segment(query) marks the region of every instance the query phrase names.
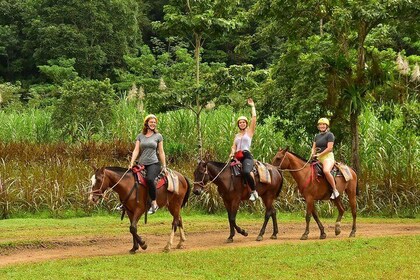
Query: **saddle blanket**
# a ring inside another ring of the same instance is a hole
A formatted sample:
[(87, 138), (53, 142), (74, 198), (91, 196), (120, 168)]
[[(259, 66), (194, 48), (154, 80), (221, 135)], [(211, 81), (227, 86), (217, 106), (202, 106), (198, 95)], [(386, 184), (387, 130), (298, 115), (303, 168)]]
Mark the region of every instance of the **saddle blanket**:
[[(178, 177), (173, 170), (167, 168), (167, 173), (166, 175), (163, 171), (156, 177), (155, 181), (156, 185), (156, 189), (158, 189), (164, 186), (167, 186), (167, 190), (174, 193), (178, 194), (179, 192), (179, 179)], [(144, 186), (146, 186), (147, 185), (145, 177), (146, 177), (146, 170), (143, 166), (137, 165), (132, 167), (133, 174), (135, 174), (137, 178), (138, 183)]]
[(345, 181), (349, 181), (349, 180), (353, 179), (350, 169), (348, 166), (340, 162), (336, 162), (335, 165), (340, 171), (342, 174), (345, 180)]
[(263, 183), (271, 184), (271, 175), (269, 170), (265, 164), (259, 161), (256, 161), (255, 164), (256, 168), (260, 178), (260, 182)]

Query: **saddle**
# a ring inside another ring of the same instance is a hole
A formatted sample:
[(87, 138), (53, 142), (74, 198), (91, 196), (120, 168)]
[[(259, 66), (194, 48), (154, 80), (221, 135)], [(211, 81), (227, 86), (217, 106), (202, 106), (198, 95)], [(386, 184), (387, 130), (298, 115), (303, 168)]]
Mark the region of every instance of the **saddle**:
[[(352, 175), (348, 166), (340, 162), (335, 162), (333, 167), (330, 173), (334, 177), (339, 176), (344, 177), (345, 180), (348, 181), (352, 179)], [(324, 175), (322, 165), (319, 161), (315, 161), (311, 163), (314, 165), (315, 170), (318, 177), (323, 177)]]
[[(260, 177), (259, 178), (259, 182), (264, 183), (270, 184), (271, 182), (271, 176), (270, 169), (263, 163), (259, 161), (254, 160), (254, 166), (252, 171), (251, 174), (255, 180), (256, 176)], [(232, 172), (235, 176), (240, 176), (241, 174), (242, 165), (240, 161), (236, 160), (233, 160), (230, 164)]]
[[(164, 186), (166, 186), (168, 191), (178, 193), (179, 189), (179, 184), (178, 177), (173, 171), (168, 169), (168, 174), (165, 174), (165, 172), (161, 171), (155, 180), (156, 185), (156, 189), (158, 189)], [(146, 170), (144, 165), (136, 165), (132, 167), (132, 171), (134, 176), (137, 183), (143, 186), (147, 186), (146, 179)]]

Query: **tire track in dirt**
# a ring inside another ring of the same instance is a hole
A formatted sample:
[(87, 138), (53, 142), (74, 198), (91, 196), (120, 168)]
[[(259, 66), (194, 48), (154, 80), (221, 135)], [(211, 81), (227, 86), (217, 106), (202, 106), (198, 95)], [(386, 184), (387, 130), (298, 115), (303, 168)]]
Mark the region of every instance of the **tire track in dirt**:
[[(3, 249), (0, 252), (0, 267), (4, 267), (17, 264), (32, 263), (71, 258), (83, 258), (103, 256), (127, 255), (132, 246), (132, 240), (131, 236), (128, 232), (120, 236), (109, 236), (105, 237), (99, 236), (82, 236), (66, 237), (66, 240), (45, 240), (33, 245), (23, 245), (15, 248)], [(259, 227), (251, 227), (247, 228), (249, 235), (246, 237), (236, 234), (233, 243), (225, 243), (228, 236), (228, 228), (225, 230), (209, 231), (189, 234), (187, 229), (187, 240), (184, 244), (182, 251), (207, 250), (219, 248), (244, 247), (252, 247), (276, 244), (310, 242), (327, 242), (328, 240), (347, 239), (351, 229), (351, 224), (342, 224), (342, 233), (338, 236), (334, 236), (334, 225), (325, 225), (327, 236), (327, 240), (319, 240), (319, 231), (315, 224), (310, 227), (311, 232), (307, 241), (301, 241), (299, 239), (304, 230), (304, 223), (287, 223), (280, 226), (280, 232), (276, 240), (270, 239), (272, 228), (267, 228), (263, 241), (259, 242), (255, 240), (259, 231)], [(359, 224), (356, 233), (356, 238), (365, 237), (399, 236), (410, 235), (420, 235), (420, 223), (407, 223), (394, 224)], [(152, 235), (143, 235), (148, 245), (147, 250), (137, 252), (142, 254), (161, 253), (167, 242), (169, 237), (169, 231), (168, 234)], [(179, 243), (179, 235), (175, 234), (173, 248)]]

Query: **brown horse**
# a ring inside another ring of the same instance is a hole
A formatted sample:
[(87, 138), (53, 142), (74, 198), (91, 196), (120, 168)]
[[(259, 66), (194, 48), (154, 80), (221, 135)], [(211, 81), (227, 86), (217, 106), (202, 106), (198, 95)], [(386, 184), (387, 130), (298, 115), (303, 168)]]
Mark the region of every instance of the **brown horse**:
[[(105, 191), (110, 188), (118, 193), (121, 202), (130, 220), (130, 232), (133, 237), (133, 246), (129, 253), (135, 253), (140, 246), (144, 251), (148, 246), (137, 233), (137, 225), (140, 218), (147, 211), (150, 203), (148, 203), (148, 191), (146, 187), (142, 185), (135, 184), (135, 179), (132, 170), (120, 167), (103, 167), (99, 169), (95, 169), (95, 173), (92, 177), (92, 188), (89, 200), (94, 203), (98, 202), (99, 198), (104, 196)], [(180, 241), (176, 248), (183, 248), (183, 242), (186, 240), (180, 213), (181, 209), (187, 201), (190, 193), (190, 184), (186, 177), (174, 171), (179, 180), (179, 189), (178, 194), (173, 192), (169, 192), (165, 186), (157, 189), (157, 202), (160, 207), (166, 206), (173, 217), (172, 225), (172, 229), (169, 240), (163, 251), (169, 252), (171, 248), (176, 229), (179, 228), (180, 234)]]
[[(230, 234), (227, 240), (228, 243), (233, 242), (233, 238), (235, 234), (235, 230), (244, 236), (249, 235), (246, 231), (240, 228), (236, 223), (236, 215), (241, 201), (249, 198), (251, 190), (244, 182), (242, 176), (235, 176), (230, 168), (229, 163), (213, 162), (208, 162), (200, 161), (194, 173), (194, 186), (193, 190), (194, 194), (199, 195), (209, 181), (214, 182), (217, 186), (218, 191), (223, 200), (225, 206), (228, 213), (228, 219), (230, 227)], [(268, 222), (271, 216), (273, 224), (273, 233), (270, 239), (277, 239), (278, 227), (276, 216), (276, 210), (273, 206), (274, 201), (278, 196), (281, 190), (283, 180), (281, 175), (276, 168), (268, 164), (264, 164), (269, 168), (271, 176), (271, 184), (262, 183), (258, 182), (256, 189), (264, 204), (266, 209), (264, 222), (256, 241), (261, 241), (263, 237)]]
[[(317, 175), (311, 164), (308, 164), (308, 161), (301, 157), (285, 149), (279, 149), (272, 162), (273, 166), (279, 166), (279, 168), (290, 172), (292, 176), (297, 183), (300, 192), (303, 196), (306, 202), (306, 229), (300, 240), (304, 240), (308, 239), (309, 229), (309, 223), (312, 215), (317, 223), (321, 233), (320, 235), (320, 239), (325, 239), (326, 235), (322, 224), (319, 219), (315, 209), (315, 200), (330, 200), (331, 191), (328, 183), (324, 177), (312, 178)], [(354, 237), (356, 230), (356, 196), (358, 193), (357, 176), (353, 169), (349, 168), (353, 179), (347, 181), (341, 176), (336, 176), (336, 186), (341, 196), (345, 191), (349, 199), (349, 203), (352, 211), (353, 221), (352, 230), (349, 237)], [(341, 221), (344, 211), (344, 207), (339, 195), (337, 199), (333, 200), (338, 209), (339, 213), (336, 221), (335, 230), (335, 234), (338, 235), (341, 233)]]

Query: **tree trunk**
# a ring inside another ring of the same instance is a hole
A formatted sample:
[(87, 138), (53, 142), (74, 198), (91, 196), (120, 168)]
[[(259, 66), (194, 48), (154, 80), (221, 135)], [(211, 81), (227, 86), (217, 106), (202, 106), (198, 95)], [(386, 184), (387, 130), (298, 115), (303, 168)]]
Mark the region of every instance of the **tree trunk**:
[[(367, 35), (368, 29), (368, 24), (364, 21), (359, 21), (358, 40), (358, 58), (356, 72), (356, 79), (355, 83), (360, 94), (363, 99), (365, 92), (365, 74), (366, 52), (364, 47), (364, 43)], [(359, 139), (358, 118), (361, 112), (360, 109), (361, 104), (352, 104), (350, 110), (350, 121), (352, 140), (352, 165), (359, 177), (361, 174), (361, 168), (359, 154)]]
[(361, 168), (360, 168), (359, 147), (359, 133), (358, 118), (359, 114), (358, 110), (356, 111), (352, 111), (350, 114), (350, 121), (352, 140), (351, 150), (352, 162), (352, 166), (355, 170), (358, 176), (360, 176), (360, 172)]
[(196, 119), (198, 148), (199, 156), (200, 160), (203, 159), (203, 149), (202, 140), (201, 119), (201, 109), (202, 107), (200, 103), (199, 89), (200, 81), (200, 59), (201, 39), (202, 35), (197, 33), (194, 33), (195, 39), (195, 50), (194, 54), (196, 69), (196, 91), (197, 89), (196, 98), (196, 109), (195, 111), (196, 115)]

